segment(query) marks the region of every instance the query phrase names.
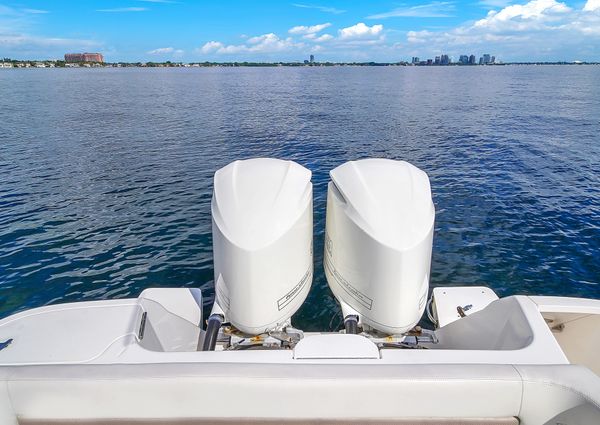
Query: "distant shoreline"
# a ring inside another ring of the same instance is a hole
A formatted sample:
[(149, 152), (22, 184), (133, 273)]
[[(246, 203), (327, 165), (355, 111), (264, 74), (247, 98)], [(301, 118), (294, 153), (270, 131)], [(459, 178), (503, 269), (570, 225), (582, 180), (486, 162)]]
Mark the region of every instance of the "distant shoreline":
[(421, 65), (404, 62), (319, 62), (307, 64), (298, 62), (193, 62), (189, 63), (177, 62), (130, 62), (96, 63), (83, 62), (79, 63), (68, 63), (58, 60), (30, 60), (20, 61), (6, 59), (0, 62), (0, 69), (7, 68), (199, 68), (222, 67), (342, 67), (346, 66), (359, 67), (369, 66), (380, 67), (398, 66), (409, 67), (463, 67), (467, 68), (478, 67), (516, 66), (575, 65), (600, 65), (600, 62), (512, 62), (488, 64), (466, 64), (454, 63), (443, 65)]

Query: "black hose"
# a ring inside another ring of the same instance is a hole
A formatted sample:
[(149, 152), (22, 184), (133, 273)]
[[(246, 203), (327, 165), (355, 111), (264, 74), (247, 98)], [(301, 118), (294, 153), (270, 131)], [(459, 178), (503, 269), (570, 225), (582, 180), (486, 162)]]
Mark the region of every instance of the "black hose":
[(224, 319), (223, 315), (219, 314), (213, 314), (209, 316), (207, 328), (204, 337), (201, 351), (214, 351), (215, 348), (219, 330)]
[(358, 334), (358, 316), (354, 315), (349, 315), (344, 318), (344, 322), (345, 330), (346, 334)]

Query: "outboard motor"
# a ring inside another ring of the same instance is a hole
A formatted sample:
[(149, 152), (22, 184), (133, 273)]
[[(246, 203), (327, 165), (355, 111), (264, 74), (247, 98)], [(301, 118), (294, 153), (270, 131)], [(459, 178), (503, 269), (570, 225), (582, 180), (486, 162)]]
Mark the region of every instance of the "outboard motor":
[[(311, 171), (294, 162), (274, 159), (259, 158), (234, 162), (217, 171), (214, 177), (214, 190), (211, 206), (216, 300), (209, 323), (205, 340), (217, 337), (210, 337), (210, 320), (218, 320), (212, 329), (225, 320), (244, 333), (256, 335), (278, 329), (284, 325), (303, 303), (311, 286), (313, 274), (313, 257), (312, 253), (313, 221)], [(212, 349), (205, 343), (204, 349)]]
[(330, 172), (331, 179), (328, 189), (324, 262), (326, 275), (329, 285), (342, 307), (347, 333), (356, 332), (356, 321), (387, 334), (400, 334), (410, 330), (417, 324), (424, 311), (428, 293), (435, 211), (432, 200), (429, 179), (425, 172), (406, 162), (383, 159), (366, 159), (344, 163)]

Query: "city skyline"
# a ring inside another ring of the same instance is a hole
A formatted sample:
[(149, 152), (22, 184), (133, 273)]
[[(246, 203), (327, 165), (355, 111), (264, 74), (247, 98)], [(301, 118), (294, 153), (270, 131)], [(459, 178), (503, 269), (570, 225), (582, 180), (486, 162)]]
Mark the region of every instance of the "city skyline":
[(341, 62), (396, 62), (414, 57), (431, 58), (445, 54), (458, 63), (465, 52), (495, 52), (495, 56), (507, 62), (599, 61), (600, 56), (600, 0), (565, 1), (549, 0), (514, 1), (502, 0), (428, 1), (403, 5), (388, 1), (375, 1), (364, 4), (353, 4), (337, 0), (305, 3), (268, 1), (251, 4), (241, 1), (195, 3), (188, 0), (90, 0), (79, 2), (36, 0), (13, 2), (0, 1), (0, 57), (19, 59), (59, 59), (67, 52), (99, 52), (110, 62), (163, 62), (167, 61), (190, 62), (254, 62), (301, 61), (313, 54), (322, 61)]
[(502, 63), (496, 61), (496, 56), (489, 53), (485, 53), (479, 57), (477, 61), (477, 56), (473, 54), (461, 54), (458, 60), (449, 55), (445, 54), (437, 55), (433, 58), (422, 59), (417, 56), (412, 57), (410, 63), (413, 65), (449, 65), (453, 64), (468, 65), (488, 65)]

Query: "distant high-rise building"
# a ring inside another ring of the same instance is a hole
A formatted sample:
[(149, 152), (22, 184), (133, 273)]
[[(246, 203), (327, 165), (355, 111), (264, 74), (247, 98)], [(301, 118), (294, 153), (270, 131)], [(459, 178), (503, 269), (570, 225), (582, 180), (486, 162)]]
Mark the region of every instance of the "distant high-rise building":
[(419, 61), (419, 57), (412, 57), (411, 63), (414, 64), (419, 64), (420, 60)]
[(440, 65), (441, 60), (440, 57), (441, 56), (436, 56), (434, 62), (435, 65)]
[(102, 63), (104, 62), (103, 55), (99, 53), (69, 53), (64, 55), (65, 62), (73, 63), (78, 62), (97, 62)]
[(459, 63), (463, 65), (467, 65), (469, 62), (469, 56), (467, 55), (460, 55), (459, 62)]
[(427, 59), (427, 65), (431, 65), (433, 64), (433, 60), (431, 59)]
[(490, 63), (494, 64), (496, 60), (495, 56), (492, 56), (491, 58), (491, 62)]
[(488, 64), (492, 61), (491, 60), (490, 54), (484, 54), (483, 57), (483, 62), (484, 64)]
[(314, 63), (314, 55), (311, 54), (310, 57), (310, 63)]
[(476, 56), (472, 54), (469, 57), (469, 64), (474, 65), (476, 64)]
[(482, 57), (480, 57), (479, 61), (479, 65), (483, 65), (484, 63), (484, 58)]
[(440, 58), (440, 65), (449, 65), (450, 63), (450, 59), (448, 55), (446, 54), (442, 54)]

